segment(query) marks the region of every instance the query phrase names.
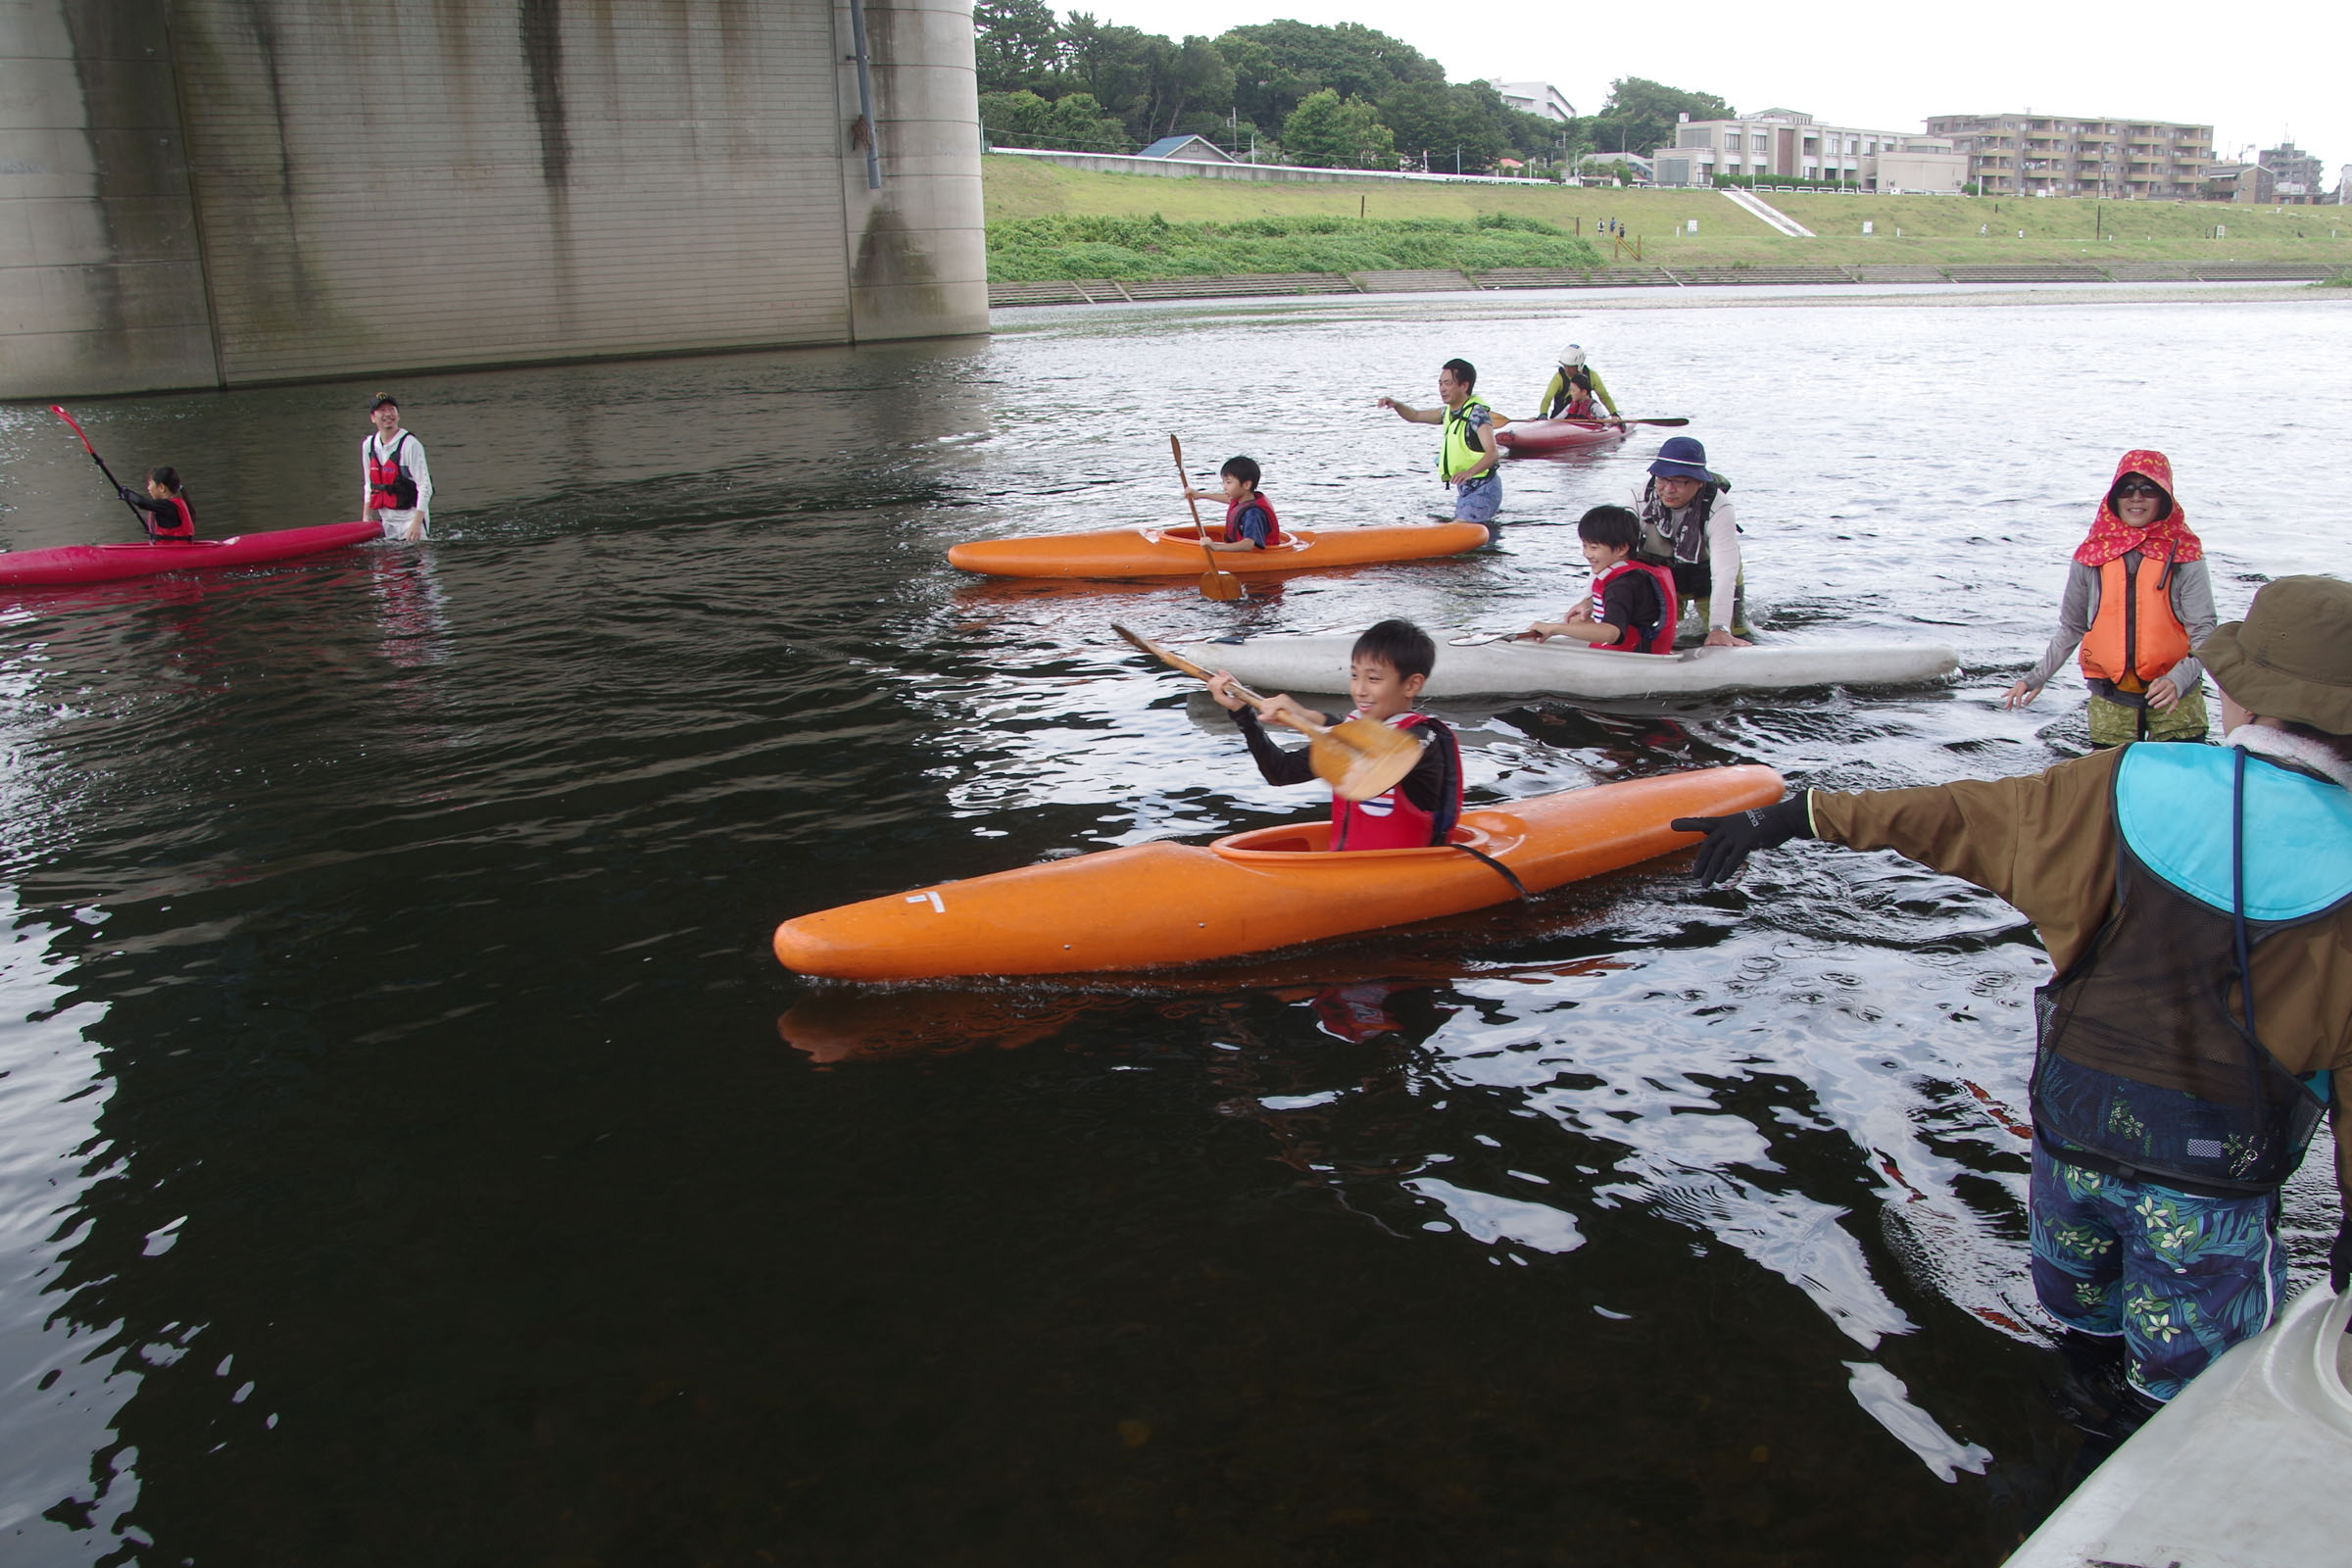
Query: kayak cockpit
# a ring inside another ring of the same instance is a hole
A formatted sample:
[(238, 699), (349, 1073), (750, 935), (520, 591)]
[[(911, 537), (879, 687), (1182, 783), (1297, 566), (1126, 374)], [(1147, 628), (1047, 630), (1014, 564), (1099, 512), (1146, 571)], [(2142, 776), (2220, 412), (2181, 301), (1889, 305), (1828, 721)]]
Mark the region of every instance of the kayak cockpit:
[[(1188, 546), (1197, 546), (1201, 542), (1202, 530), (1189, 523), (1163, 527), (1147, 526), (1142, 530), (1149, 541), (1159, 542), (1163, 541)], [(1281, 542), (1271, 548), (1276, 551), (1302, 551), (1312, 543), (1313, 534), (1285, 530)], [(1224, 536), (1220, 526), (1215, 536), (1220, 542)]]
[(1405, 864), (1468, 858), (1456, 852), (1455, 845), (1496, 858), (1518, 847), (1526, 837), (1525, 825), (1503, 812), (1482, 811), (1467, 814), (1451, 833), (1448, 846), (1414, 849), (1350, 851), (1335, 856), (1330, 849), (1331, 822), (1326, 820), (1289, 824), (1232, 835), (1213, 841), (1208, 847), (1221, 858), (1235, 862), (1331, 865), (1371, 862)]

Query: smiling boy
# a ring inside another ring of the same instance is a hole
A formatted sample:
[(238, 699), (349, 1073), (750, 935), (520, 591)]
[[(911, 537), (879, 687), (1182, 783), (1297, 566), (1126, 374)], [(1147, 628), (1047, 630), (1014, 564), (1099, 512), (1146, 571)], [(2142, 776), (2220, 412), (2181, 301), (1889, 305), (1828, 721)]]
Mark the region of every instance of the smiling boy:
[(1642, 534), (1640, 518), (1624, 507), (1603, 506), (1592, 509), (1578, 521), (1583, 553), (1594, 574), (1589, 599), (1574, 606), (1560, 622), (1534, 622), (1523, 636), (1534, 638), (1564, 636), (1586, 642), (1597, 649), (1672, 655), (1677, 623), (1675, 583), (1666, 567), (1632, 559)]
[[(1410, 621), (1389, 618), (1360, 635), (1350, 653), (1349, 694), (1355, 706), (1351, 715), (1420, 732), (1423, 753), (1411, 771), (1388, 793), (1360, 803), (1333, 797), (1330, 848), (1335, 851), (1425, 848), (1447, 843), (1462, 809), (1462, 781), (1458, 743), (1447, 725), (1412, 709), (1435, 663), (1435, 645), (1428, 635)], [(1322, 727), (1334, 721), (1284, 694), (1266, 698), (1254, 706), (1235, 690), (1233, 676), (1220, 669), (1209, 681), (1210, 695), (1233, 715), (1264, 779), (1281, 787), (1314, 779), (1308, 750), (1283, 751), (1265, 733), (1261, 723), (1284, 711)]]

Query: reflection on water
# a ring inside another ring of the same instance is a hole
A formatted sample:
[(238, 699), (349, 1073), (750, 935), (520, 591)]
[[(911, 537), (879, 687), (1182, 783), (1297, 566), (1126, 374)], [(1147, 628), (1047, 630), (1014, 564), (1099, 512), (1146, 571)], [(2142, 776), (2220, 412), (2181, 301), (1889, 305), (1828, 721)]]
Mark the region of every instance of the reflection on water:
[[(2067, 552), (2121, 448), (2169, 449), (2230, 615), (2265, 575), (2333, 567), (2347, 504), (2321, 491), (2282, 506), (2253, 476), (2312, 471), (2352, 410), (2352, 316), (2328, 303), (1637, 311), (1568, 326), (1552, 299), (1044, 314), (993, 341), (419, 379), (399, 388), (442, 483), (444, 538), (256, 571), (21, 598), (0, 607), (0, 864), (18, 911), (0, 979), (0, 1534), (9, 1562), (1506, 1561), (1993, 1563), (2055, 1500), (2078, 1442), (2045, 1391), (2058, 1373), (2023, 1276), (2024, 1074), (2039, 951), (2005, 907), (1901, 862), (1799, 845), (1711, 894), (1654, 866), (1421, 927), (1178, 972), (900, 991), (803, 985), (767, 956), (775, 921), (835, 903), (1157, 835), (1238, 832), (1318, 809), (1257, 780), (1222, 711), (1111, 638), (1357, 627), (1394, 612), (1450, 631), (1555, 614), (1583, 580), (1570, 516), (1631, 489), (1649, 443), (1573, 463), (1513, 463), (1501, 541), (1466, 558), (1267, 584), (1234, 606), (1164, 588), (961, 581), (939, 558), (958, 538), (1171, 519), (1170, 415), (1200, 466), (1248, 451), (1301, 526), (1406, 520), (1435, 506), (1431, 435), (1368, 409), (1461, 353), (1506, 411), (1531, 403), (1565, 327), (1648, 413), (1686, 413), (1740, 495), (1764, 633), (1954, 641), (1970, 672), (1951, 688), (1578, 706), (1522, 700), (1449, 706), (1478, 802), (1739, 760), (1833, 788), (2032, 770), (2082, 746), (2072, 699), (2007, 714), (1997, 696), (2045, 639)], [(176, 462), (217, 526), (297, 525), (350, 514), (362, 388), (92, 404), (84, 423), (120, 462)], [(41, 410), (0, 409), (0, 543), (27, 549), (120, 532), (76, 444)], [(2287, 1202), (2304, 1249), (2333, 1213), (2317, 1154)], [(2232, 420), (2192, 419), (2155, 365), (2194, 365)]]

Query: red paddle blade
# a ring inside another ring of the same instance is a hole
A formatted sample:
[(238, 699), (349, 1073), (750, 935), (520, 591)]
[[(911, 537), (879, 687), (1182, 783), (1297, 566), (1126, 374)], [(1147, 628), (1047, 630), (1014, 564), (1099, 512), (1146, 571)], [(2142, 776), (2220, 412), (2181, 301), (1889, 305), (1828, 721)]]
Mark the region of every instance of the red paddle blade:
[(50, 411), (67, 423), (74, 432), (87, 452), (95, 457), (94, 449), (80, 426), (62, 406), (52, 405)]

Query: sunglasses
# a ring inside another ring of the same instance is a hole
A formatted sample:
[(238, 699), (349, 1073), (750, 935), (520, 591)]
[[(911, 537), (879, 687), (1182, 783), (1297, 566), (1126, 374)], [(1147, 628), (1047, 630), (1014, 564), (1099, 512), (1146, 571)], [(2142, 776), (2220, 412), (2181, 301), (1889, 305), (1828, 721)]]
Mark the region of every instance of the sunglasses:
[(2160, 486), (2144, 480), (2134, 479), (2126, 481), (2117, 486), (2115, 493), (2119, 498), (2139, 497), (2162, 497), (2165, 493)]

